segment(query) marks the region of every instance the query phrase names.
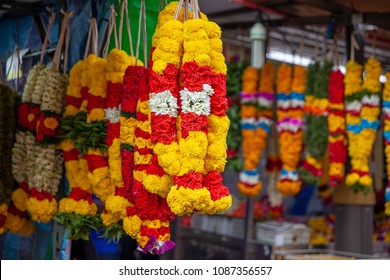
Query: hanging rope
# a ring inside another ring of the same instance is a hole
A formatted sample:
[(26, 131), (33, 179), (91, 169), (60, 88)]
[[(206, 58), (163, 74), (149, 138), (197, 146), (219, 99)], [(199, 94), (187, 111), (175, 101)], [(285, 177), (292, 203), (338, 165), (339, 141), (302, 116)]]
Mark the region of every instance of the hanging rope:
[(51, 14), (49, 21), (48, 30), (47, 30), (43, 45), (42, 46), (41, 54), (40, 59), (40, 64), (42, 65), (44, 60), (44, 56), (46, 51), (47, 46), (49, 37), (51, 32), (52, 27), (53, 27), (56, 15), (56, 14), (51, 8), (47, 8), (47, 9)]
[(116, 26), (116, 15), (115, 8), (112, 4), (110, 7), (110, 13), (108, 25), (108, 29), (105, 47), (104, 46), (103, 53), (103, 57), (106, 58), (107, 58), (109, 45), (111, 36), (114, 31), (115, 48), (118, 48), (118, 42)]
[[(131, 56), (134, 56), (133, 43), (131, 32), (131, 27), (130, 23), (129, 14), (128, 8), (125, 9), (126, 15), (126, 24), (128, 36), (129, 39), (130, 51)], [(126, 0), (124, 0), (126, 7), (128, 7), (128, 1)]]
[(142, 8), (143, 24), (142, 24), (143, 42), (144, 60), (144, 64), (147, 69), (148, 66), (148, 55), (147, 48), (148, 50), (147, 43), (147, 38), (146, 21), (146, 11), (145, 0), (142, 0), (141, 4)]
[(64, 15), (59, 39), (55, 53), (53, 57), (53, 64), (57, 71), (59, 71), (60, 61), (61, 57), (62, 47), (64, 42), (66, 30), (68, 25), (68, 22), (73, 14), (73, 12), (65, 12), (61, 11)]

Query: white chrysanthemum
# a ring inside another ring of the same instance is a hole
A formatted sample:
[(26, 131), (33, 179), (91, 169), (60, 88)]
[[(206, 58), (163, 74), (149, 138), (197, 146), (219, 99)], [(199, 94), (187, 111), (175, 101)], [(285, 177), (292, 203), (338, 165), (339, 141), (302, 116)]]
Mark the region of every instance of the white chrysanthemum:
[(301, 125), (297, 124), (293, 124), (289, 122), (280, 122), (282, 123), (278, 123), (277, 127), (277, 131), (280, 132), (285, 131), (289, 131), (295, 133), (300, 129)]
[(273, 103), (273, 101), (263, 97), (260, 97), (257, 99), (257, 103), (261, 106), (268, 108), (271, 108)]
[(170, 90), (165, 90), (165, 91), (158, 93), (151, 93), (151, 96), (149, 102), (150, 107), (152, 112), (158, 115), (162, 114), (162, 115), (166, 114), (171, 116), (173, 117), (177, 117), (178, 107), (177, 103), (177, 99), (171, 94)]
[(182, 112), (184, 113), (188, 113), (192, 112), (198, 115), (204, 115), (208, 116), (210, 113), (210, 98), (206, 91), (195, 92), (191, 92), (186, 88), (184, 88), (184, 89), (180, 91), (180, 95), (182, 102)]
[(260, 124), (265, 124), (270, 127), (272, 125), (273, 121), (271, 119), (264, 117), (259, 117), (257, 123)]
[(48, 68), (43, 68), (39, 73), (36, 84), (35, 83), (34, 89), (32, 93), (32, 103), (40, 105), (42, 102), (42, 96), (44, 93), (47, 83), (47, 78), (49, 70)]
[(385, 116), (390, 116), (390, 108), (383, 107), (382, 111), (384, 112)]
[(291, 104), (291, 101), (289, 100), (278, 100), (277, 103), (277, 108), (287, 109), (290, 108)]
[(53, 112), (57, 114), (61, 114), (63, 107), (64, 99), (66, 92), (67, 80), (67, 76), (61, 73), (54, 71), (49, 71), (47, 75), (47, 84), (42, 95), (41, 110)]
[(291, 107), (296, 108), (304, 108), (305, 104), (305, 102), (306, 101), (302, 100), (293, 99), (290, 101)]
[(242, 118), (240, 121), (241, 125), (256, 125), (256, 120), (253, 116), (252, 118)]
[(259, 174), (253, 175), (249, 175), (244, 172), (241, 172), (239, 176), (239, 181), (250, 185), (254, 185), (258, 183), (260, 178)]
[(214, 94), (214, 90), (213, 89), (210, 85), (206, 84), (203, 84), (203, 92), (205, 92), (210, 96), (212, 96)]
[(105, 111), (105, 119), (107, 120), (111, 123), (116, 123), (120, 122), (120, 118), (121, 106), (121, 104), (119, 108), (106, 108)]
[(377, 95), (370, 95), (372, 96), (365, 95), (362, 99), (362, 104), (364, 105), (379, 106), (380, 102), (380, 97)]
[(347, 102), (346, 105), (346, 109), (347, 113), (349, 111), (360, 111), (362, 107), (362, 103), (357, 100), (356, 100), (352, 102)]

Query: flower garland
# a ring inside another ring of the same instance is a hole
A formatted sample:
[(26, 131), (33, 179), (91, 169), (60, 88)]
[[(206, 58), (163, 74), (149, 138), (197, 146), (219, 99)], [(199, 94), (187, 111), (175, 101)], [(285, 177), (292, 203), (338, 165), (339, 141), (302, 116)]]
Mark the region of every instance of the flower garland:
[(133, 172), (134, 180), (132, 186), (130, 200), (135, 203), (127, 209), (127, 217), (124, 218), (123, 223), (125, 232), (137, 241), (139, 245), (138, 249), (144, 253), (161, 254), (173, 248), (174, 244), (170, 239), (170, 232), (169, 223), (174, 217), (165, 199), (155, 194), (148, 192), (142, 183), (147, 179), (148, 175), (146, 171), (149, 167), (158, 164), (151, 159), (153, 153), (151, 139), (151, 110), (149, 106), (149, 70), (141, 67), (138, 71), (143, 71), (142, 75), (138, 75), (137, 88), (135, 91), (139, 93), (139, 97), (136, 112), (137, 124), (135, 134), (136, 137), (134, 145), (134, 167)]
[[(151, 155), (158, 158), (158, 163), (164, 172), (157, 172), (158, 166), (154, 171), (151, 167), (147, 172), (150, 175), (144, 183), (145, 187), (149, 192), (157, 194), (162, 197), (167, 197), (168, 193), (173, 185), (172, 177), (177, 175), (181, 167), (179, 145), (176, 133), (176, 124), (178, 113), (179, 83), (178, 79), (180, 63), (183, 50), (182, 46), (183, 40), (183, 23), (178, 20), (171, 19), (161, 25), (156, 31), (154, 36), (158, 37), (158, 40), (155, 39), (156, 46), (152, 49), (152, 70), (150, 74), (150, 87), (151, 93), (149, 103), (151, 110), (151, 140), (155, 155)], [(166, 7), (170, 10), (170, 5)]]
[[(105, 117), (107, 124), (107, 134), (106, 143), (108, 147), (108, 160), (111, 182), (114, 186), (114, 192), (108, 196), (105, 206), (105, 213), (102, 214), (103, 222), (106, 226), (111, 226), (107, 222), (115, 223), (122, 219), (126, 216), (126, 208), (130, 206), (130, 202), (126, 198), (126, 192), (122, 176), (123, 165), (122, 164), (122, 150), (126, 147), (132, 149), (129, 146), (133, 144), (135, 125), (135, 119), (131, 117), (130, 112), (122, 110), (122, 106), (126, 106), (127, 104), (120, 105), (124, 94), (123, 82), (126, 69), (130, 65), (134, 65), (135, 61), (133, 57), (129, 57), (124, 51), (117, 49), (110, 50), (107, 60), (107, 72), (106, 76), (107, 82), (107, 94), (105, 110)], [(132, 173), (132, 170), (128, 170), (126, 174)]]
[[(69, 82), (66, 95), (66, 105), (61, 123), (61, 127), (64, 135), (61, 137), (65, 139), (61, 142), (61, 146), (65, 163), (66, 177), (69, 183), (70, 191), (67, 197), (63, 198), (59, 201), (59, 209), (55, 220), (66, 226), (69, 231), (69, 238), (74, 239), (80, 238), (85, 239), (89, 236), (89, 229), (96, 227), (94, 219), (97, 212), (97, 207), (92, 198), (92, 187), (88, 179), (88, 168), (86, 160), (80, 156), (80, 152), (75, 146), (74, 142), (77, 141), (78, 135), (77, 123), (81, 122), (85, 122), (86, 118), (85, 114), (79, 110), (83, 99), (81, 92), (81, 84), (82, 74), (86, 71), (85, 66), (85, 61), (78, 61), (70, 71)], [(81, 221), (75, 227), (74, 224), (76, 220)]]
[(27, 202), (27, 207), (32, 216), (33, 220), (48, 223), (57, 210), (57, 203), (54, 197), (57, 192), (60, 181), (62, 177), (62, 164), (63, 158), (56, 149), (58, 148), (53, 144), (45, 144), (52, 143), (56, 137), (59, 129), (59, 115), (62, 111), (63, 104), (62, 102), (66, 92), (67, 80), (67, 75), (60, 73), (54, 66), (51, 68), (45, 68), (41, 73), (37, 81), (37, 86), (41, 87), (45, 84), (44, 89), (41, 93), (40, 108), (41, 113), (37, 125), (37, 131), (36, 138), (44, 145), (37, 145), (35, 150), (36, 154), (35, 163), (35, 173), (30, 182), (30, 196)]
[(320, 66), (313, 66), (312, 71), (316, 72), (312, 74), (314, 79), (313, 88), (313, 99), (311, 105), (310, 119), (307, 124), (307, 130), (305, 134), (306, 150), (306, 156), (301, 171), (301, 178), (308, 183), (317, 184), (323, 172), (322, 169), (322, 162), (323, 158), (326, 153), (328, 145), (328, 119), (327, 121), (329, 107), (328, 94), (329, 78), (332, 64), (329, 62), (324, 62), (324, 65)]
[(339, 69), (331, 72), (329, 79), (329, 112), (328, 121), (329, 135), (328, 139), (329, 163), (329, 182), (330, 186), (335, 187), (342, 183), (344, 179), (345, 166), (347, 159), (347, 151), (346, 128), (345, 122), (344, 99), (344, 76)]
[(105, 100), (107, 96), (107, 83), (106, 79), (107, 61), (92, 54), (87, 57), (90, 61), (88, 71), (87, 84), (89, 87), (87, 97), (87, 127), (94, 128), (97, 136), (91, 135), (92, 139), (87, 144), (88, 148), (87, 153), (84, 157), (87, 161), (88, 165), (88, 177), (92, 185), (94, 194), (104, 202), (110, 195), (114, 194), (115, 188), (111, 181), (108, 159), (107, 146), (104, 142), (107, 134), (104, 107), (105, 109)]
[(365, 65), (365, 77), (361, 91), (355, 91), (359, 88), (359, 84), (351, 84), (357, 82), (361, 79), (359, 75), (361, 67), (352, 61), (347, 63), (347, 73), (345, 78), (347, 119), (347, 133), (349, 145), (349, 154), (351, 158), (351, 170), (346, 179), (346, 184), (355, 191), (362, 191), (366, 193), (372, 190), (373, 181), (369, 169), (369, 158), (375, 139), (377, 130), (379, 126), (379, 122), (378, 117), (380, 113), (380, 94), (381, 86), (379, 79), (381, 72), (381, 63), (371, 56)]
[(386, 72), (386, 82), (384, 86), (383, 95), (383, 102), (382, 102), (384, 117), (384, 129), (383, 133), (385, 141), (385, 146), (386, 166), (386, 170), (388, 182), (386, 187), (385, 196), (385, 214), (390, 216), (390, 72)]
[(27, 209), (27, 203), (29, 196), (29, 188), (28, 184), (34, 175), (35, 155), (35, 147), (37, 144), (34, 138), (33, 134), (35, 134), (40, 112), (40, 105), (32, 102), (40, 102), (40, 94), (43, 89), (41, 84), (37, 85), (38, 79), (45, 67), (43, 64), (37, 64), (30, 69), (22, 96), (22, 103), (19, 107), (18, 112), (18, 129), (15, 136), (15, 142), (12, 151), (12, 174), (19, 185), (12, 195), (12, 199), (15, 206), (20, 212), (13, 211), (21, 215), (10, 215), (11, 218), (17, 218), (13, 221), (8, 221), (12, 231), (18, 232), (22, 229), (31, 229), (31, 220), (26, 213)]
[[(223, 179), (221, 173), (225, 169), (227, 154), (227, 145), (226, 141), (230, 123), (229, 119), (227, 115), (228, 101), (226, 97), (226, 81), (227, 67), (225, 62), (225, 58), (222, 53), (223, 45), (221, 38), (221, 29), (216, 23), (203, 19), (205, 27), (210, 43), (210, 48), (211, 69), (212, 73), (211, 80), (211, 87), (214, 91), (210, 98), (210, 114), (208, 117), (208, 147), (205, 162), (205, 168), (208, 173), (203, 179), (203, 185), (207, 188), (210, 193), (212, 202), (210, 208), (205, 212), (208, 214), (215, 214), (227, 210), (232, 205), (232, 198), (227, 187), (222, 183)], [(263, 100), (259, 98), (257, 103), (262, 104)], [(264, 110), (264, 118), (268, 116)], [(264, 91), (268, 92), (265, 88)]]
[(278, 120), (277, 124), (278, 138), (280, 153), (280, 157), (282, 164), (281, 174), (277, 183), (278, 190), (284, 195), (295, 195), (300, 191), (302, 182), (300, 180), (296, 169), (300, 159), (300, 155), (302, 148), (303, 133), (302, 128), (303, 124), (304, 102), (304, 94), (306, 90), (306, 77), (307, 73), (305, 68), (301, 66), (294, 66), (294, 76), (292, 79), (292, 68), (285, 64), (281, 64), (278, 69), (277, 78), (277, 118)]
[[(184, 48), (181, 69), (181, 77), (182, 83), (180, 93), (180, 105), (178, 121), (180, 125), (180, 129), (178, 137), (181, 165), (176, 176), (174, 176), (174, 185), (171, 189), (168, 195), (167, 200), (172, 212), (179, 216), (192, 214), (196, 212), (201, 212), (205, 213), (211, 206), (212, 201), (209, 190), (203, 184), (203, 175), (206, 175), (205, 162), (208, 146), (208, 117), (210, 114), (210, 97), (215, 93), (210, 84), (211, 73), (210, 62), (210, 43), (206, 32), (205, 23), (202, 19), (191, 19), (184, 22), (182, 26), (184, 40), (183, 43)], [(178, 60), (180, 63), (180, 55), (178, 55)]]
[(256, 130), (256, 97), (258, 80), (259, 80), (258, 70), (250, 66), (248, 66), (245, 70), (242, 77), (242, 85), (243, 87), (241, 93), (241, 125), (242, 145), (243, 157), (244, 161), (243, 166), (243, 170), (240, 174), (240, 180), (238, 184), (238, 188), (241, 193), (246, 195), (253, 196), (260, 192), (262, 187), (257, 168), (258, 163), (261, 151), (263, 149), (261, 139), (261, 135), (256, 133), (264, 131), (260, 129)]

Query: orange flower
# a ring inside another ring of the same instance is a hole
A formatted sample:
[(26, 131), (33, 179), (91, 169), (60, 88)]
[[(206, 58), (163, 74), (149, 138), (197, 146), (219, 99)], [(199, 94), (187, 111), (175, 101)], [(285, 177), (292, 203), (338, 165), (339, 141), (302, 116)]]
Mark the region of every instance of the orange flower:
[(49, 117), (50, 118), (45, 118), (44, 122), (44, 126), (48, 128), (53, 130), (57, 128), (59, 123), (58, 122), (55, 118)]

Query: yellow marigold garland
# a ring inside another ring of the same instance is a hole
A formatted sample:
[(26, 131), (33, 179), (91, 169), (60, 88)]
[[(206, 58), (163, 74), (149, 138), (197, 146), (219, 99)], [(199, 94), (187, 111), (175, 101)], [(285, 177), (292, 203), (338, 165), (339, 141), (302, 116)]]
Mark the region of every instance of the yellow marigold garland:
[(347, 118), (347, 133), (349, 146), (348, 148), (351, 159), (351, 170), (346, 179), (346, 184), (355, 191), (362, 191), (365, 193), (372, 191), (373, 180), (370, 174), (369, 165), (369, 158), (379, 125), (378, 117), (380, 112), (380, 94), (381, 86), (379, 80), (381, 72), (381, 64), (375, 58), (370, 57), (365, 65), (366, 74), (360, 91), (359, 85), (361, 80), (361, 66), (352, 61), (348, 62), (347, 67), (347, 71), (345, 79), (345, 86)]

